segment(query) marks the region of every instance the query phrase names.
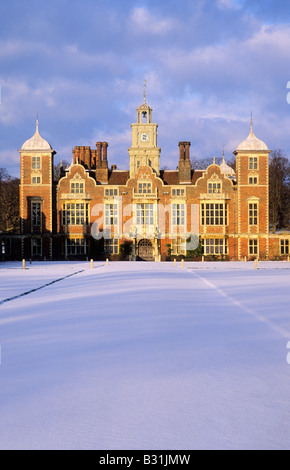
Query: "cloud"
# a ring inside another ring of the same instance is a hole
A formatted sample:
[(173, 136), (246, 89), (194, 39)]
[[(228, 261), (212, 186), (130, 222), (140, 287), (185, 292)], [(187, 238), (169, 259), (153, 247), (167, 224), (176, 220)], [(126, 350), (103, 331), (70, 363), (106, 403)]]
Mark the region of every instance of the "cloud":
[(278, 76), (285, 77), (285, 87), (289, 77), (285, 75), (285, 66), (289, 54), (290, 40), (290, 25), (281, 26), (262, 25), (254, 34), (246, 38), (232, 38), (225, 43), (193, 48), (187, 51), (179, 48), (167, 50), (167, 54), (159, 53), (160, 70), (165, 70), (173, 76), (178, 83), (184, 87), (189, 86), (191, 90), (197, 90), (205, 99), (209, 95), (219, 96), (223, 102), (226, 95), (228, 101), (236, 97), (237, 103), (254, 93), (258, 95), (263, 91), (264, 103), (268, 98), (267, 94), (271, 92), (276, 85)]
[(98, 141), (105, 141), (109, 142), (108, 157), (110, 164), (116, 164), (118, 167), (118, 169), (123, 169), (127, 170), (129, 167), (129, 159), (128, 148), (132, 145), (131, 133), (131, 129), (129, 128), (118, 131), (113, 130), (106, 132), (99, 128), (95, 128), (93, 131), (93, 136), (90, 142), (92, 148), (95, 148), (96, 136), (97, 136)]
[(242, 8), (241, 4), (236, 0), (217, 0), (217, 5), (219, 9), (224, 10), (229, 10), (233, 11), (234, 10), (238, 10)]
[[(270, 5), (279, 4), (282, 12), (283, 1), (267, 2), (267, 21), (260, 19), (264, 1), (257, 0), (259, 15), (251, 2), (244, 0), (186, 0), (179, 2), (172, 0), (118, 1), (86, 0), (86, 8), (75, 0), (56, 1), (30, 0), (29, 7), (16, 0), (0, 4), (0, 11), (4, 16), (0, 45), (0, 83), (2, 91), (0, 114), (1, 150), (16, 148), (32, 135), (37, 111), (39, 114), (42, 134), (54, 147), (58, 153), (57, 158), (68, 159), (74, 145), (94, 145), (97, 140), (108, 140), (110, 161), (128, 169), (128, 148), (131, 143), (131, 123), (136, 121), (136, 107), (143, 102), (143, 80), (147, 79), (147, 101), (153, 108), (153, 120), (159, 124), (159, 144), (162, 148), (161, 163), (175, 169), (178, 159), (178, 140), (192, 140), (192, 155), (213, 156), (226, 144), (226, 151), (231, 151), (248, 135), (250, 110), (253, 110), (256, 133), (262, 140), (273, 139), (268, 145), (288, 149), (288, 118), (290, 108), (286, 101), (289, 73), (290, 25), (277, 20), (271, 22)], [(22, 5), (18, 15), (13, 15), (13, 5)], [(64, 8), (68, 2), (71, 8)]]
[(130, 16), (129, 22), (128, 24), (130, 28), (133, 28), (134, 32), (138, 34), (156, 35), (160, 36), (165, 35), (174, 30), (177, 26), (176, 20), (170, 17), (164, 17), (160, 18), (151, 14), (147, 8), (143, 7), (136, 7)]
[(53, 50), (46, 44), (39, 42), (22, 41), (12, 40), (2, 40), (0, 43), (0, 58), (11, 58), (17, 56), (28, 56), (37, 53), (46, 55), (49, 54), (53, 54)]

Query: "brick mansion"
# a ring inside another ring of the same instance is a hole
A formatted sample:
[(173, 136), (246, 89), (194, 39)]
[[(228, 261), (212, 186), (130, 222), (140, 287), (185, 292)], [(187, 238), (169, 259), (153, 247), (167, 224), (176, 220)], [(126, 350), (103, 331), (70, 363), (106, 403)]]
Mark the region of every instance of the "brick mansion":
[(137, 260), (164, 260), (194, 253), (197, 247), (204, 256), (236, 260), (259, 258), (272, 259), (289, 255), (289, 236), (274, 235), (269, 232), (269, 150), (266, 144), (255, 136), (251, 122), (249, 135), (233, 152), (236, 158), (236, 170), (226, 165), (225, 158), (219, 166), (215, 161), (205, 170), (193, 170), (190, 155), (191, 143), (187, 141), (179, 142), (179, 152), (177, 144), (177, 170), (160, 170), (160, 149), (157, 143), (157, 124), (153, 122), (152, 109), (146, 102), (145, 92), (143, 103), (137, 109), (137, 121), (132, 124), (132, 144), (129, 150), (128, 170), (120, 170), (108, 163), (108, 142), (97, 142), (95, 150), (87, 146), (74, 146), (72, 162), (68, 168), (61, 168), (60, 181), (54, 182), (53, 171), (55, 150), (40, 136), (38, 122), (34, 136), (25, 142), (20, 150), (21, 172), (20, 182), (21, 256), (27, 259), (83, 259), (96, 256)]

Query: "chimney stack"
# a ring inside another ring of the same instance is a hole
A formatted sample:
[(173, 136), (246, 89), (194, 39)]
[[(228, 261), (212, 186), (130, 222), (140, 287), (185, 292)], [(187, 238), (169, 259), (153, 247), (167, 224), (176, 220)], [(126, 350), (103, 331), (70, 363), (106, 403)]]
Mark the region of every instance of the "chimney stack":
[(185, 146), (184, 142), (179, 142), (179, 159), (180, 161), (184, 161), (185, 157)]
[(190, 149), (191, 143), (189, 142), (179, 142), (179, 180), (180, 184), (189, 184), (191, 181), (191, 168), (190, 153)]
[(108, 144), (107, 142), (103, 142), (102, 145), (103, 152), (103, 156), (102, 167), (104, 168), (108, 168), (107, 152)]
[(102, 156), (102, 144), (101, 142), (97, 142), (96, 144), (97, 150), (97, 155), (96, 166), (97, 168), (101, 168)]
[(185, 160), (190, 160), (190, 148), (191, 144), (190, 142), (186, 142), (185, 145)]
[(91, 151), (90, 147), (86, 146), (85, 148), (84, 157), (84, 162), (86, 167), (90, 169), (91, 165)]

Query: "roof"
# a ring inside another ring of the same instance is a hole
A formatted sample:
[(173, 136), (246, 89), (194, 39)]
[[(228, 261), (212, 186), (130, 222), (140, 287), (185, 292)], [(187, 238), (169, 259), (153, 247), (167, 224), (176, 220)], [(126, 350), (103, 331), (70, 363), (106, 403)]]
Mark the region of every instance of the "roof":
[(40, 136), (39, 131), (39, 125), (37, 120), (36, 125), (36, 131), (33, 137), (26, 141), (23, 145), (21, 149), (23, 151), (50, 151), (53, 149), (52, 148), (48, 142)]
[[(130, 177), (130, 172), (126, 170), (115, 170), (109, 172), (109, 176), (108, 185), (126, 185)], [(160, 170), (160, 177), (164, 184), (171, 186), (178, 185), (180, 184), (179, 175), (179, 170)], [(196, 170), (192, 172), (191, 184), (195, 184), (198, 179), (202, 177), (205, 172), (204, 170)]]
[[(160, 172), (160, 176), (164, 183), (168, 185), (180, 185), (179, 170), (165, 170)], [(204, 172), (203, 170), (196, 170), (192, 172), (191, 184), (195, 184), (198, 179), (203, 176)]]
[(130, 177), (130, 172), (126, 170), (115, 170), (109, 173), (109, 177), (108, 184), (111, 185), (126, 185), (126, 184)]
[(179, 183), (179, 171), (177, 170), (172, 171), (170, 170), (161, 170), (160, 173), (160, 177), (164, 182), (165, 184), (170, 185), (178, 185)]
[(268, 148), (266, 144), (255, 136), (253, 129), (252, 122), (251, 124), (251, 128), (249, 136), (237, 147), (237, 151), (268, 151)]
[(205, 171), (206, 170), (196, 170), (193, 172), (192, 179), (192, 184), (195, 184), (199, 178), (200, 178), (204, 175)]

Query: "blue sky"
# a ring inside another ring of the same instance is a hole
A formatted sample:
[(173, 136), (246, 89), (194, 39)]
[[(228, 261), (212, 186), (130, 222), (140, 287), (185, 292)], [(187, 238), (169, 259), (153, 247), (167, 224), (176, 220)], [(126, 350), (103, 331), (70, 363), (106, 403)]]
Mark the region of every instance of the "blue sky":
[(95, 146), (96, 140), (109, 141), (109, 163), (125, 169), (129, 167), (128, 148), (131, 144), (131, 123), (136, 121), (136, 109), (143, 99), (143, 80), (147, 79), (147, 101), (153, 108), (153, 120), (159, 124), (159, 145), (162, 149), (160, 165), (175, 168), (178, 162), (178, 141), (191, 140), (191, 158), (220, 157), (224, 145), (227, 159), (232, 158), (232, 153), (249, 132), (250, 114), (253, 110), (254, 132), (272, 149), (280, 148), (290, 155), (290, 106), (287, 102), (287, 84), (290, 80), (290, 2), (282, 0), (55, 0), (0, 0), (0, 76), (1, 94), (0, 117), (0, 167), (5, 167), (15, 176), (19, 176), (19, 147), (34, 134), (36, 117), (38, 112), (41, 133), (57, 151), (56, 162), (71, 159), (72, 148), (77, 145)]

